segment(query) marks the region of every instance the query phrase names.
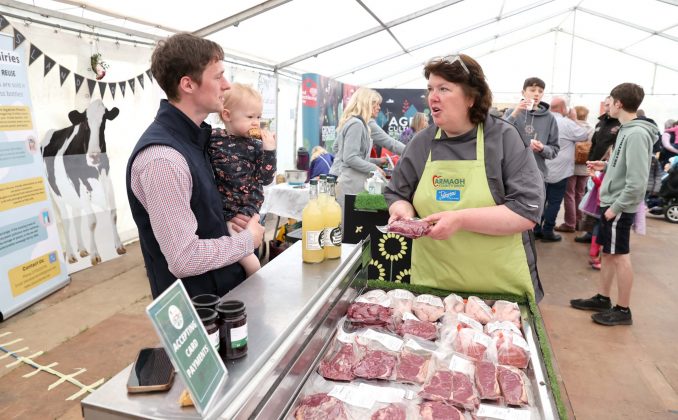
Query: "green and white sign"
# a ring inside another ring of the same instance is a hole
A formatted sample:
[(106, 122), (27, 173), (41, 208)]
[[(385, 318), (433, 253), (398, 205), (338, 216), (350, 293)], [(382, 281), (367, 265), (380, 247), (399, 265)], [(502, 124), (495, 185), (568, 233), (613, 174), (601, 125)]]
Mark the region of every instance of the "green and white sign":
[(211, 406), (217, 392), (222, 386), (226, 379), (227, 373), (226, 368), (217, 352), (211, 344), (206, 331), (199, 318), (181, 281), (177, 281), (151, 303), (146, 310), (161, 338), (164, 346), (174, 365), (189, 390), (194, 403), (199, 413), (206, 413)]

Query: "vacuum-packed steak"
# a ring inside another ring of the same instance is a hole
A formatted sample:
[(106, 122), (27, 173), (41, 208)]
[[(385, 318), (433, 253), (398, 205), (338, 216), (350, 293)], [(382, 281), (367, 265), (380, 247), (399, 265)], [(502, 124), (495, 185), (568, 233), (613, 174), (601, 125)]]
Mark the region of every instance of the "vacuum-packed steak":
[(453, 342), (454, 350), (468, 356), (474, 360), (482, 360), (487, 349), (492, 343), (491, 338), (480, 331), (470, 328), (461, 328), (458, 332)]
[(457, 408), (442, 402), (427, 401), (419, 405), (421, 420), (463, 420), (464, 418), (461, 412)]
[(344, 405), (341, 401), (324, 393), (318, 393), (306, 397), (301, 400), (299, 405), (296, 409), (294, 414), (296, 420), (322, 420), (333, 419), (348, 420)]
[(453, 381), (453, 376), (451, 371), (445, 370), (437, 370), (423, 387), (419, 394), (423, 398), (427, 400), (442, 401), (446, 401), (452, 399)]
[(415, 383), (418, 384), (423, 384), (426, 378), (430, 361), (430, 357), (426, 357), (404, 349), (400, 354), (398, 364), (396, 371), (396, 381)]
[(411, 239), (415, 239), (427, 234), (430, 229), (431, 225), (427, 222), (420, 220), (410, 220), (402, 219), (391, 222), (388, 226), (388, 233), (395, 233)]
[(356, 361), (353, 345), (349, 344), (343, 344), (340, 350), (336, 354), (335, 356), (328, 360), (324, 360), (320, 363), (318, 368), (320, 375), (327, 379), (346, 381), (352, 381), (355, 377), (352, 371)]
[(503, 366), (499, 365), (497, 368), (497, 378), (506, 404), (509, 405), (523, 406), (528, 404), (528, 400), (526, 386), (523, 372), (512, 366)]
[(459, 372), (453, 372), (453, 378), (452, 397), (451, 402), (459, 407), (469, 410), (472, 410), (479, 405), (479, 401), (475, 392), (471, 377), (465, 373)]
[(358, 324), (374, 326), (375, 325), (386, 325), (391, 321), (392, 315), (392, 309), (378, 304), (364, 303), (353, 303), (348, 307), (347, 316), (348, 320), (354, 323)]
[(527, 368), (529, 361), (529, 348), (527, 342), (518, 334), (511, 331), (502, 331), (497, 334), (496, 339), (497, 358), (500, 364), (504, 365), (508, 365), (520, 368)]
[(397, 332), (400, 336), (404, 336), (405, 334), (409, 334), (428, 340), (434, 341), (437, 337), (437, 330), (436, 325), (430, 322), (410, 319), (406, 319), (397, 327)]
[(493, 362), (486, 361), (480, 361), (476, 363), (475, 378), (476, 386), (480, 399), (487, 400), (496, 400), (501, 397), (501, 393), (497, 379), (497, 369)]
[(387, 406), (380, 409), (373, 413), (370, 420), (406, 420), (406, 413), (404, 409), (401, 405), (392, 403)]
[(357, 377), (368, 379), (390, 379), (398, 357), (384, 351), (378, 350), (367, 350), (365, 354), (359, 362), (353, 367), (353, 374)]

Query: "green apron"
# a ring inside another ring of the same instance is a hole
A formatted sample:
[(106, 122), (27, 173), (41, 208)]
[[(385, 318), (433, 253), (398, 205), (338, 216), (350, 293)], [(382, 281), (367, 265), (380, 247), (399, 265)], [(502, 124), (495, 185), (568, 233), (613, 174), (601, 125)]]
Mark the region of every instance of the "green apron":
[[(437, 240), (427, 237), (413, 240), (411, 262), (411, 283), (458, 292), (510, 294), (524, 296), (529, 293), (534, 299), (534, 290), (521, 233), (499, 236), (481, 234), (460, 230), (446, 240)], [(420, 181), (413, 197), (413, 206), (421, 218), (443, 211), (496, 206), (490, 190), (485, 169), (483, 124), (479, 124), (477, 132), (476, 160), (462, 160), (432, 161), (430, 152)], [(441, 132), (439, 128), (434, 141), (441, 139)]]

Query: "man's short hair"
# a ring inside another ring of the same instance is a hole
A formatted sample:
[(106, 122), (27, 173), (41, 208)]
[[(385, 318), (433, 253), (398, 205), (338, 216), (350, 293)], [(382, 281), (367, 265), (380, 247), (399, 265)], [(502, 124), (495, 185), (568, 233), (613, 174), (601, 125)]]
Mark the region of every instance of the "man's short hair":
[(545, 82), (541, 79), (537, 77), (531, 77), (524, 80), (523, 89), (524, 90), (529, 87), (534, 86), (541, 87), (539, 88), (545, 89)]
[(200, 85), (202, 81), (202, 73), (210, 63), (223, 60), (224, 56), (223, 49), (215, 42), (186, 33), (179, 33), (159, 42), (152, 55), (151, 71), (154, 78), (170, 100), (179, 100), (178, 84), (182, 77), (188, 76)]
[(612, 100), (619, 100), (622, 105), (622, 109), (627, 112), (634, 113), (637, 111), (644, 98), (644, 91), (642, 87), (633, 83), (623, 83), (616, 86), (610, 93)]

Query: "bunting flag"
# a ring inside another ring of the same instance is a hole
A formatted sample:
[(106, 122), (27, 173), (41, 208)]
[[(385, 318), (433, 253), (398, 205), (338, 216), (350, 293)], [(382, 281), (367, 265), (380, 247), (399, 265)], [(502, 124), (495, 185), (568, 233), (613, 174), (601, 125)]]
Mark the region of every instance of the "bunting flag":
[(29, 65), (32, 65), (34, 61), (42, 55), (42, 51), (32, 44), (30, 44), (29, 61)]
[(0, 15), (0, 31), (5, 29), (9, 24), (9, 22), (3, 17), (5, 16)]
[(13, 36), (14, 42), (14, 50), (25, 41), (26, 38), (15, 28), (13, 28), (14, 34), (14, 38)]
[(59, 66), (59, 74), (61, 87), (66, 79), (70, 73), (70, 70), (60, 65)]
[(55, 61), (46, 55), (44, 55), (44, 76), (46, 76), (56, 63)]
[[(113, 99), (115, 99), (115, 94), (118, 86), (123, 97), (124, 97), (126, 92), (126, 82), (134, 95), (137, 85), (144, 90), (144, 73), (141, 74), (126, 81), (112, 82), (107, 83), (98, 81), (100, 93), (103, 99), (107, 85), (111, 92)], [(55, 60), (46, 55), (43, 51), (36, 46), (30, 43), (29, 54), (29, 65), (32, 65), (38, 58), (43, 57), (43, 62), (44, 78), (58, 64)], [(61, 87), (71, 74), (73, 73), (76, 95), (84, 83), (85, 77), (75, 73), (69, 69), (59, 64), (59, 77)], [(0, 14), (0, 32), (11, 25), (13, 32), (13, 41), (14, 49), (18, 48), (27, 38), (12, 25), (4, 16)], [(94, 94), (97, 81), (86, 78), (90, 97)], [(149, 69), (145, 71), (148, 78), (153, 82), (152, 71)]]
[(93, 95), (96, 84), (96, 81), (91, 79), (87, 79), (89, 94), (90, 97), (94, 96)]
[(74, 73), (75, 91), (76, 95), (77, 94), (84, 81), (84, 77)]

